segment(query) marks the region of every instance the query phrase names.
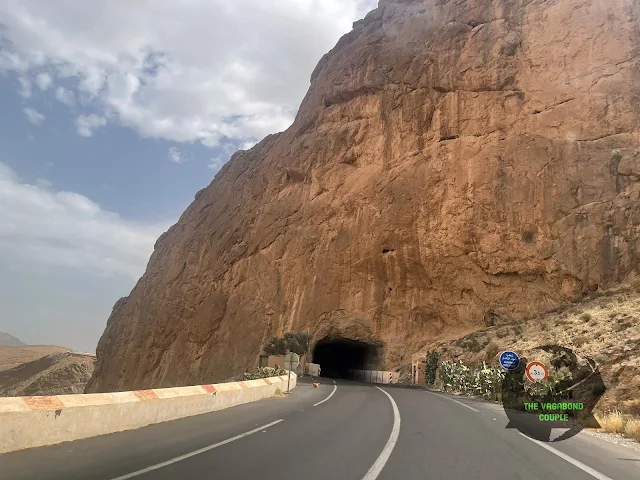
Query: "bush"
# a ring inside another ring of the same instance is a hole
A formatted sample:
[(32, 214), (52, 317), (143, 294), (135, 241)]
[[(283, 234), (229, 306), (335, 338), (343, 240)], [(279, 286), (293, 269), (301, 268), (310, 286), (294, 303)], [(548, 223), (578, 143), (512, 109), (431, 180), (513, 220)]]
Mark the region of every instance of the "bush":
[(487, 346), (486, 351), (485, 357), (486, 361), (491, 362), (489, 361), (495, 360), (494, 359), (499, 352), (500, 354), (500, 348), (497, 344), (492, 342)]
[(284, 355), (289, 352), (293, 352), (301, 356), (309, 351), (311, 336), (308, 332), (286, 332), (283, 337), (270, 337), (263, 349), (264, 353), (268, 355)]
[(522, 241), (526, 243), (533, 243), (535, 240), (535, 233), (530, 230), (526, 230), (522, 232), (521, 237)]
[(500, 327), (500, 328), (496, 330), (496, 336), (499, 338), (503, 338), (509, 335), (510, 332), (508, 328), (506, 327)]
[(580, 348), (581, 347), (587, 343), (589, 343), (589, 338), (588, 338), (585, 336), (579, 336), (573, 339), (573, 343), (576, 347)]
[(622, 404), (622, 410), (627, 414), (638, 416), (640, 416), (640, 399), (635, 399), (637, 400), (632, 400), (624, 401)]
[(286, 345), (283, 338), (273, 336), (268, 339), (266, 344), (263, 349), (264, 353), (268, 355), (286, 355)]
[(255, 372), (244, 372), (244, 380), (252, 380), (266, 378), (274, 377), (287, 374), (286, 370), (278, 366), (274, 367), (258, 367)]
[(634, 419), (632, 420), (628, 420), (625, 426), (624, 432), (626, 436), (640, 442), (640, 419)]
[(603, 431), (610, 433), (623, 433), (625, 424), (624, 418), (619, 411), (613, 411), (613, 412), (606, 413), (603, 417), (598, 416), (597, 419), (600, 424)]
[(479, 396), (491, 400), (498, 400), (500, 397), (502, 383), (506, 372), (499, 366), (488, 366), (483, 362), (482, 366), (473, 366), (467, 365), (460, 361), (456, 362), (444, 361), (440, 366), (439, 372), (443, 385), (444, 391), (469, 395)]
[(293, 352), (301, 356), (309, 351), (310, 345), (311, 335), (307, 332), (288, 332), (284, 334), (283, 339), (288, 350), (288, 351)]
[(589, 322), (592, 318), (591, 314), (587, 313), (583, 313), (580, 317), (581, 320), (586, 323), (587, 322)]
[(425, 366), (425, 380), (428, 385), (433, 385), (436, 380), (438, 365), (440, 354), (435, 351), (428, 351)]

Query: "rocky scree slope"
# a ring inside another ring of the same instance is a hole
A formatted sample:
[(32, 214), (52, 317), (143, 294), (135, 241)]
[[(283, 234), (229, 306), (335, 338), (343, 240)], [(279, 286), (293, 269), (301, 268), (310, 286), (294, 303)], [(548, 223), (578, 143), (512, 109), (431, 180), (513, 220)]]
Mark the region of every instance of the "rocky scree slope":
[(147, 270), (129, 296), (116, 302), (97, 350), (98, 362), (87, 392), (192, 384), (224, 379), (254, 365), (265, 339), (288, 330), (309, 330), (315, 342), (326, 337), (359, 340), (377, 346), (376, 367), (388, 369), (409, 361), (413, 353), (434, 342), (477, 330), (491, 313), (519, 317), (553, 308), (578, 294), (632, 279), (638, 270), (640, 207), (639, 3), (635, 0), (424, 0), (385, 1), (355, 25), (319, 63), (293, 125), (285, 132), (267, 137), (250, 150), (237, 152), (206, 189), (200, 191), (177, 224), (159, 238)]
[[(95, 357), (88, 355), (74, 353), (60, 347), (42, 346), (44, 347), (8, 347), (0, 348), (0, 396), (62, 395), (83, 393), (87, 383), (94, 371)], [(11, 360), (19, 356), (24, 359), (24, 363), (12, 365)]]

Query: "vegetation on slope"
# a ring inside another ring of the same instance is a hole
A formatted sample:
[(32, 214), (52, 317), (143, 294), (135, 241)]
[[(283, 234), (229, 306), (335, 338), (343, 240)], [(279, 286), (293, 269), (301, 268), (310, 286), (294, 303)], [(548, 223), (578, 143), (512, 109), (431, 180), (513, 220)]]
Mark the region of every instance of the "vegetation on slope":
[(451, 342), (435, 344), (425, 358), (426, 382), (444, 390), (462, 394), (479, 396), (491, 400), (500, 401), (500, 387), (503, 376), (497, 361), (501, 351), (512, 350), (529, 359), (540, 356), (537, 346), (553, 344), (569, 348), (581, 357), (593, 359), (597, 364), (607, 389), (596, 408), (597, 416), (605, 432), (619, 433), (640, 440), (640, 285), (603, 292), (597, 292), (585, 297), (575, 299), (572, 303), (554, 311), (513, 322), (496, 314), (487, 318), (487, 327)]

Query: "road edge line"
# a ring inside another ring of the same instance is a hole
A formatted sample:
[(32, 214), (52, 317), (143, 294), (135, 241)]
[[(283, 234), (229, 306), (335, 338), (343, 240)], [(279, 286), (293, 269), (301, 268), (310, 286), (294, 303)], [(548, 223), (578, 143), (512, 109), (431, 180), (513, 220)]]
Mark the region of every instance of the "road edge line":
[(545, 443), (532, 438), (520, 432), (518, 432), (521, 436), (529, 440), (559, 457), (578, 468), (586, 473), (599, 480), (612, 480), (611, 478), (599, 472), (583, 463), (564, 453), (556, 449), (545, 444)]
[(454, 402), (458, 404), (475, 412), (479, 413), (480, 411), (477, 409), (461, 402), (443, 395), (438, 394), (433, 392), (428, 392), (431, 393), (437, 396)]
[(172, 464), (205, 452), (261, 431), (284, 421), (284, 419), (280, 419), (252, 430), (211, 445), (171, 459), (145, 468), (125, 475), (113, 478), (112, 480), (126, 480)]
[(365, 475), (362, 480), (376, 480), (392, 453), (398, 439), (401, 423), (401, 417), (396, 402), (390, 394), (381, 388), (376, 386), (376, 388), (385, 394), (389, 399), (392, 405), (394, 420), (392, 430), (388, 440), (382, 451), (374, 463)]
[(324, 399), (321, 401), (313, 405), (313, 407), (317, 406), (325, 402), (331, 398), (336, 391), (337, 390), (337, 386), (335, 385), (334, 384), (332, 392)]

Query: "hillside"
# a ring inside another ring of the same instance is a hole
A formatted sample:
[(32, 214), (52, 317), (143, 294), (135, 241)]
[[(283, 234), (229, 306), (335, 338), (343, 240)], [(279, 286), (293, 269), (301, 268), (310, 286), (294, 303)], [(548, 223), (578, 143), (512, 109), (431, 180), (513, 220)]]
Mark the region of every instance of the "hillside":
[(17, 338), (7, 333), (1, 332), (0, 333), (0, 346), (22, 346), (27, 345), (21, 341)]
[(17, 347), (1, 346), (0, 344), (0, 371), (10, 369), (22, 364), (30, 362), (51, 354), (62, 352), (68, 352), (69, 349), (62, 347), (46, 345), (38, 345)]
[(632, 289), (620, 289), (594, 294), (544, 314), (535, 315), (530, 318), (517, 321), (495, 316), (487, 320), (491, 325), (453, 341), (434, 344), (431, 348), (441, 353), (441, 360), (460, 360), (467, 364), (477, 364), (484, 361), (490, 364), (497, 364), (500, 351), (511, 350), (532, 360), (541, 354), (533, 349), (541, 345), (554, 344), (570, 348), (579, 356), (591, 358), (597, 362), (607, 389), (597, 408), (601, 411), (619, 410), (640, 416), (640, 286)]
[(0, 396), (56, 395), (61, 394), (83, 393), (86, 385), (94, 369), (95, 358), (87, 355), (74, 354), (65, 348), (52, 346), (28, 346), (26, 347), (0, 347)]
[(94, 392), (203, 383), (224, 379), (255, 366), (267, 338), (289, 331), (310, 331), (313, 344), (341, 353), (344, 366), (388, 370), (403, 365), (428, 345), (483, 328), (487, 314), (519, 319), (553, 309), (582, 294), (608, 288), (636, 279), (640, 263), (640, 115), (637, 4), (634, 0), (471, 0), (460, 2), (436, 0), (381, 0), (378, 8), (359, 21), (317, 65), (293, 125), (284, 132), (269, 136), (247, 151), (238, 151), (156, 244), (145, 273), (130, 294), (116, 303), (97, 349), (98, 361), (87, 391)]

